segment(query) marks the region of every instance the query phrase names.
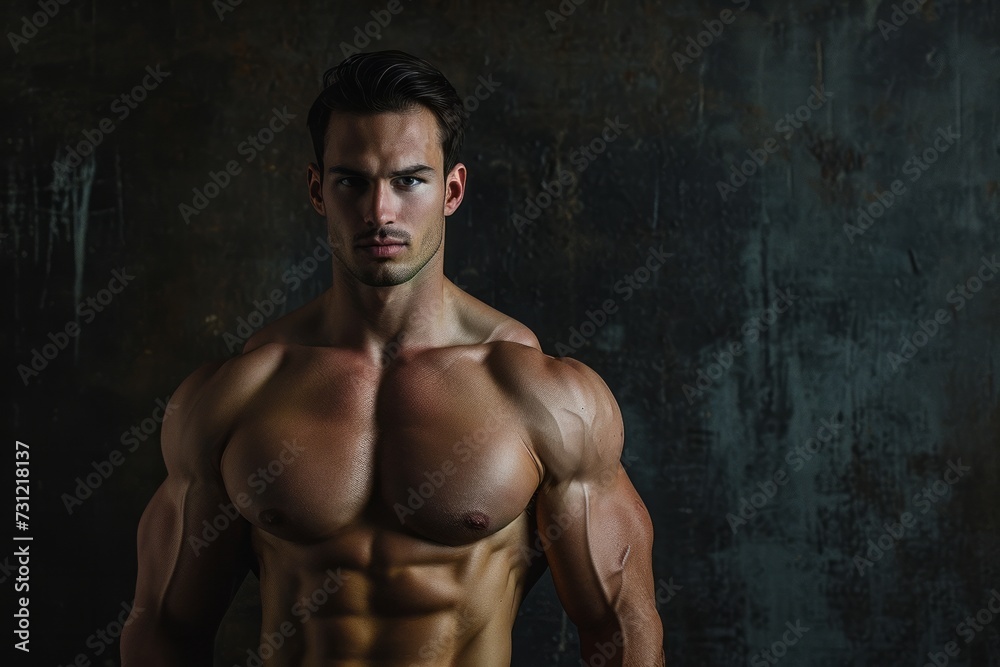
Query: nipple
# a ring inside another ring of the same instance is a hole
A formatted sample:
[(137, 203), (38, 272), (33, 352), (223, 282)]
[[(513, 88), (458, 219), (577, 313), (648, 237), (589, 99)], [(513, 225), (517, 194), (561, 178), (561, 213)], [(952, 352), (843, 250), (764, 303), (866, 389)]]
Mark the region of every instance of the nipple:
[(271, 526), (279, 525), (283, 521), (279, 511), (275, 509), (268, 509), (258, 513), (258, 520), (263, 524)]
[(490, 519), (486, 514), (476, 511), (466, 513), (463, 519), (464, 526), (474, 530), (486, 530), (490, 524)]

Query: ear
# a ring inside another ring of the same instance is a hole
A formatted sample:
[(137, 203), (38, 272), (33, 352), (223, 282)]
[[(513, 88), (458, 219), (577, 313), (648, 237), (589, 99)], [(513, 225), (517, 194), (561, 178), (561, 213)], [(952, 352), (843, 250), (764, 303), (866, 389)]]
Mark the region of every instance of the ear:
[(307, 167), (307, 184), (310, 202), (315, 211), (321, 216), (325, 216), (325, 206), (323, 198), (322, 185), (322, 172), (319, 166), (314, 163), (310, 163)]
[(464, 164), (458, 162), (447, 176), (445, 187), (444, 212), (444, 216), (450, 216), (456, 211), (463, 199), (465, 190), (467, 172)]

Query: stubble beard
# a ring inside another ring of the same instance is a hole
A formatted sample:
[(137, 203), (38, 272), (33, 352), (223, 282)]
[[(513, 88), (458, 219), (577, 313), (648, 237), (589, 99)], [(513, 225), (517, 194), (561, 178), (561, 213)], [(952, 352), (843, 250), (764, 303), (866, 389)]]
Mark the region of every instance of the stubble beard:
[[(372, 287), (390, 287), (403, 284), (414, 278), (442, 249), (444, 233), (444, 220), (439, 226), (439, 236), (432, 250), (428, 251), (425, 257), (416, 259), (414, 264), (397, 264), (392, 260), (371, 263), (367, 270), (361, 268), (356, 262), (348, 261), (343, 254), (343, 246), (333, 248), (333, 254), (353, 278), (362, 284)], [(347, 246), (348, 252), (353, 253), (353, 247)]]

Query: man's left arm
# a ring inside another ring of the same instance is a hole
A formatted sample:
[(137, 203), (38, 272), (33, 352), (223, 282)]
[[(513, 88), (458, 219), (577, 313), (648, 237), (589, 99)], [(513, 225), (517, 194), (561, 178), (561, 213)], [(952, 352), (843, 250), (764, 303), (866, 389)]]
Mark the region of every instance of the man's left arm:
[(549, 367), (558, 377), (557, 390), (548, 392), (548, 418), (543, 421), (539, 453), (545, 467), (545, 478), (540, 486), (536, 507), (539, 532), (558, 595), (569, 617), (578, 627), (584, 664), (600, 664), (615, 667), (662, 667), (665, 663), (662, 624), (656, 609), (652, 563), (653, 526), (647, 510), (619, 461), (623, 448), (623, 425), (620, 410), (603, 380), (584, 364), (570, 359), (550, 360)]

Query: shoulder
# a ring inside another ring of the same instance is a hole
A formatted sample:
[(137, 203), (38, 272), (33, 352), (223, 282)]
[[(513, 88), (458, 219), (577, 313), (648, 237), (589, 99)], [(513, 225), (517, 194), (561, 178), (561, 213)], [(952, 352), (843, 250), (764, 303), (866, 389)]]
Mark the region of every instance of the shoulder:
[(217, 464), (216, 458), (221, 452), (221, 446), (240, 413), (281, 363), (285, 355), (284, 347), (277, 344), (266, 344), (252, 351), (224, 362), (212, 362), (199, 367), (183, 381), (169, 399), (161, 432), (161, 448), (168, 472), (189, 472), (205, 464)]
[(512, 318), (507, 317), (504, 321), (499, 323), (493, 330), (487, 342), (499, 341), (516, 343), (522, 346), (541, 351), (540, 344), (534, 333), (526, 326), (517, 321)]
[(264, 326), (248, 338), (241, 351), (245, 355), (269, 344), (313, 344), (312, 335), (318, 328), (322, 313), (324, 295), (320, 295), (302, 306), (285, 314)]
[(620, 409), (610, 389), (598, 373), (582, 362), (568, 357), (552, 357), (535, 348), (511, 342), (494, 343), (486, 361), (493, 375), (518, 408), (531, 434), (532, 447), (545, 468), (549, 481), (558, 481), (618, 463), (623, 449), (624, 428)]
[(554, 357), (545, 353), (538, 347), (514, 340), (501, 340), (492, 342), (487, 362), (500, 380), (504, 380), (521, 390), (526, 390), (530, 393), (543, 393), (546, 397), (561, 403), (573, 399), (596, 399), (602, 393), (610, 391), (597, 373), (584, 363), (569, 357)]

